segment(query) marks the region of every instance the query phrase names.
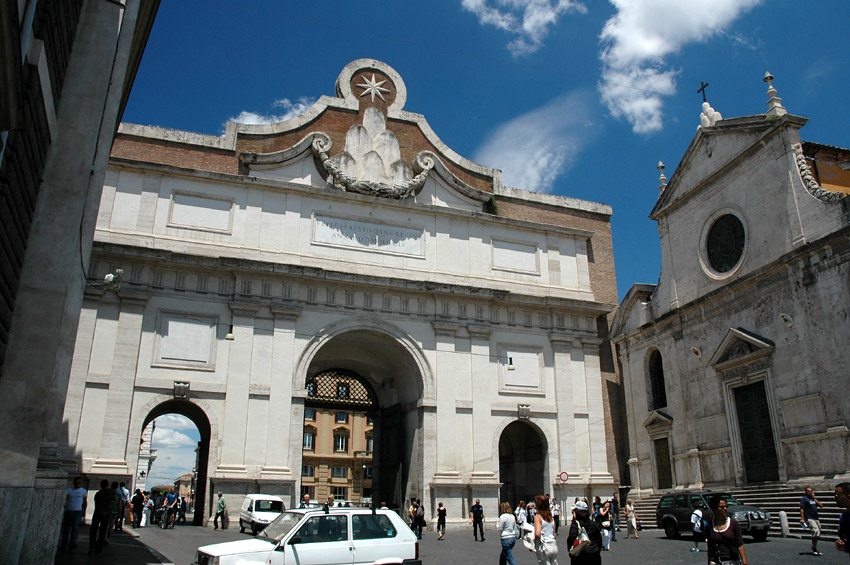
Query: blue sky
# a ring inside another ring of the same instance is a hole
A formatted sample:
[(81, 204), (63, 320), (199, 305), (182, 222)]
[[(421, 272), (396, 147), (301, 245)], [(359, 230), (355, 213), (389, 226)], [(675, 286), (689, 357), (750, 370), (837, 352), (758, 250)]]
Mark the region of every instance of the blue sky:
[(787, 0), (448, 0), (413, 4), (395, 1), (238, 2), (162, 1), (123, 121), (220, 135), (228, 118), (256, 122), (292, 115), (322, 95), (333, 95), (335, 79), (346, 64), (358, 58), (377, 58), (397, 69), (408, 87), (406, 110), (424, 114), (439, 137), (460, 155), (502, 170), (506, 185), (606, 203), (614, 208), (612, 221), (619, 296), (623, 297), (633, 283), (656, 283), (661, 263), (656, 224), (647, 217), (658, 195), (658, 161), (664, 161), (670, 178), (695, 132), (701, 108), (700, 81), (708, 82), (708, 100), (725, 118), (762, 113), (768, 108), (764, 72), (770, 70), (787, 111), (812, 119), (803, 130), (803, 139), (838, 146), (850, 146), (850, 113), (842, 109), (850, 68), (845, 39), (850, 13), (848, 0), (819, 0), (809, 3)]
[[(381, 59), (399, 72), (408, 88), (406, 110), (423, 114), (439, 137), (458, 154), (502, 170), (506, 185), (605, 203), (613, 207), (612, 223), (619, 296), (623, 297), (633, 283), (656, 283), (661, 265), (656, 224), (647, 217), (658, 196), (658, 160), (665, 162), (670, 177), (695, 133), (701, 108), (700, 81), (708, 82), (708, 100), (725, 118), (766, 112), (764, 73), (768, 70), (788, 112), (812, 119), (802, 131), (804, 140), (846, 147), (850, 144), (850, 113), (844, 107), (850, 69), (845, 37), (850, 19), (848, 0), (762, 0), (448, 0), (414, 3), (391, 1), (237, 2), (180, 0), (161, 3), (123, 121), (221, 135), (228, 119), (251, 122), (276, 121), (302, 110), (322, 95), (333, 95), (336, 77), (347, 63), (359, 58)], [(153, 445), (161, 451), (153, 470), (165, 483), (190, 470), (197, 430), (177, 420), (159, 423)]]
[(146, 483), (148, 489), (155, 486), (172, 484), (176, 478), (184, 474), (191, 472), (195, 462), (195, 455), (194, 451), (200, 438), (197, 428), (188, 418), (177, 414), (166, 414), (155, 419), (156, 425), (151, 443), (151, 448), (157, 450), (156, 459), (152, 465)]

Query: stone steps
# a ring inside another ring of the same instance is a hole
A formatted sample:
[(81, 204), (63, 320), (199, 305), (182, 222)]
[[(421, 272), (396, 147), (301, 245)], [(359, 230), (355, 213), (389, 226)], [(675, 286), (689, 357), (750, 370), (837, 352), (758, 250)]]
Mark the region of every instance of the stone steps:
[[(794, 488), (776, 484), (766, 484), (726, 489), (719, 488), (711, 489), (719, 491), (724, 490), (730, 493), (743, 503), (757, 506), (771, 514), (771, 536), (781, 536), (779, 512), (784, 510), (787, 514), (790, 530), (789, 537), (807, 538), (811, 537), (811, 531), (800, 526), (799, 502), (803, 494), (800, 488)], [(823, 541), (831, 541), (836, 539), (841, 509), (835, 505), (832, 491), (816, 490), (815, 495), (825, 506), (819, 510)], [(644, 529), (657, 529), (655, 523), (655, 511), (662, 494), (655, 494), (635, 501), (636, 514)]]

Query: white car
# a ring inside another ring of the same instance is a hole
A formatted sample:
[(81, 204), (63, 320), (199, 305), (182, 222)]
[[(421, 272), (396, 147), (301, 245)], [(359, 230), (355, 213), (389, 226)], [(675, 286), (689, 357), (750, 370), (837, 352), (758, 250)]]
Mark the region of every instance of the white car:
[(247, 494), (243, 502), (240, 511), (239, 524), (240, 532), (244, 532), (246, 528), (250, 528), (252, 534), (256, 535), (277, 517), (281, 512), (285, 510), (285, 505), (283, 499), (277, 496), (264, 494)]
[(284, 512), (254, 538), (200, 547), (196, 553), (195, 565), (229, 565), (250, 563), (276, 565), (388, 564), (421, 565), (418, 540), (415, 535), (400, 517), (393, 511), (362, 508), (334, 508), (328, 509), (294, 509)]

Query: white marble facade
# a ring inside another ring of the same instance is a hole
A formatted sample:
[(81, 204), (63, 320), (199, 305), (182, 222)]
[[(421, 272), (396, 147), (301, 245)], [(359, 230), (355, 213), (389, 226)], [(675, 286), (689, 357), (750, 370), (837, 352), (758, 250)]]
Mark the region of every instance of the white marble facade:
[[(605, 205), (535, 194), (500, 186), (498, 172), (467, 161), (442, 145), (421, 117), (401, 111), (405, 86), (393, 69), (378, 61), (357, 61), (344, 69), (341, 81), (367, 66), (391, 79), (395, 101), (382, 117), (367, 117), (354, 142), (349, 129), (344, 150), (331, 160), (356, 180), (360, 174), (372, 184), (351, 187), (331, 182), (317, 150), (328, 150), (328, 135), (312, 131), (286, 151), (241, 154), (239, 175), (113, 155), (103, 191), (92, 260), (96, 277), (123, 268), (121, 289), (90, 290), (83, 306), (65, 414), (70, 442), (81, 456), (86, 477), (127, 476), (137, 467), (139, 438), (151, 417), (170, 410), (188, 414), (208, 436), (206, 499), (221, 489), (234, 509), (247, 491), (278, 492), (292, 505), (299, 494), (304, 404), (308, 378), (325, 369), (343, 368), (361, 375), (375, 391), (381, 407), (400, 406), (404, 497), (419, 496), (432, 513), (438, 500), (445, 503), (453, 520), (465, 518), (471, 498), (481, 498), (489, 515), (496, 515), (500, 484), (499, 443), (503, 429), (520, 419), (530, 425), (547, 446), (540, 485), (559, 496), (610, 493), (615, 483), (606, 447), (598, 320), (614, 308), (593, 295), (588, 249), (594, 231), (483, 213), (482, 205), (495, 194), (511, 202), (533, 202), (550, 210), (610, 217)], [(125, 124), (118, 136), (143, 144), (167, 142), (202, 153), (223, 150), (240, 134), (272, 134), (294, 127), (286, 123), (276, 126), (229, 125), (224, 139)], [(420, 125), (438, 151), (419, 155), (408, 171), (390, 161), (401, 157), (378, 121), (396, 116)], [(299, 127), (327, 111), (369, 103), (337, 83), (341, 98), (324, 97), (294, 123)], [(492, 194), (473, 189), (448, 170), (453, 165), (493, 178)], [(389, 197), (368, 191), (394, 186), (418, 182), (407, 196)], [(557, 479), (562, 470), (572, 477), (565, 487)], [(374, 164), (371, 174), (357, 163), (358, 159)]]

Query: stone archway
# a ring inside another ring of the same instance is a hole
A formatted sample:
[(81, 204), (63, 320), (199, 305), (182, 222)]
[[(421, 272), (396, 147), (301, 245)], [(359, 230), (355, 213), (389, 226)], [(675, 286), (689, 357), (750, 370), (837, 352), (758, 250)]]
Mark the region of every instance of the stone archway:
[(548, 448), (544, 435), (534, 426), (522, 420), (516, 420), (507, 425), (502, 432), (499, 439), (499, 479), (502, 484), (500, 491), (500, 500), (510, 502), (513, 507), (519, 500), (531, 501), (535, 495), (545, 494), (546, 490), (545, 472)]
[(424, 356), (416, 343), (402, 331), (382, 321), (358, 319), (344, 321), (326, 328), (321, 334), (314, 337), (299, 361), (294, 388), (303, 392), (299, 395), (308, 406), (310, 397), (307, 385), (316, 376), (330, 370), (345, 370), (359, 376), (374, 393), (377, 407), (370, 412), (374, 416), (373, 497), (399, 508), (406, 498), (413, 496), (425, 499), (430, 489), (424, 477), (433, 472), (436, 450), (434, 442), (423, 435), (423, 400), (433, 393), (433, 379)]
[(206, 413), (202, 408), (187, 400), (181, 399), (170, 399), (159, 403), (150, 410), (142, 423), (141, 430), (144, 430), (155, 418), (168, 414), (178, 414), (184, 416), (193, 422), (199, 433), (197, 480), (195, 490), (195, 507), (192, 525), (203, 526), (205, 522), (205, 499), (206, 495), (211, 434), (211, 425)]

